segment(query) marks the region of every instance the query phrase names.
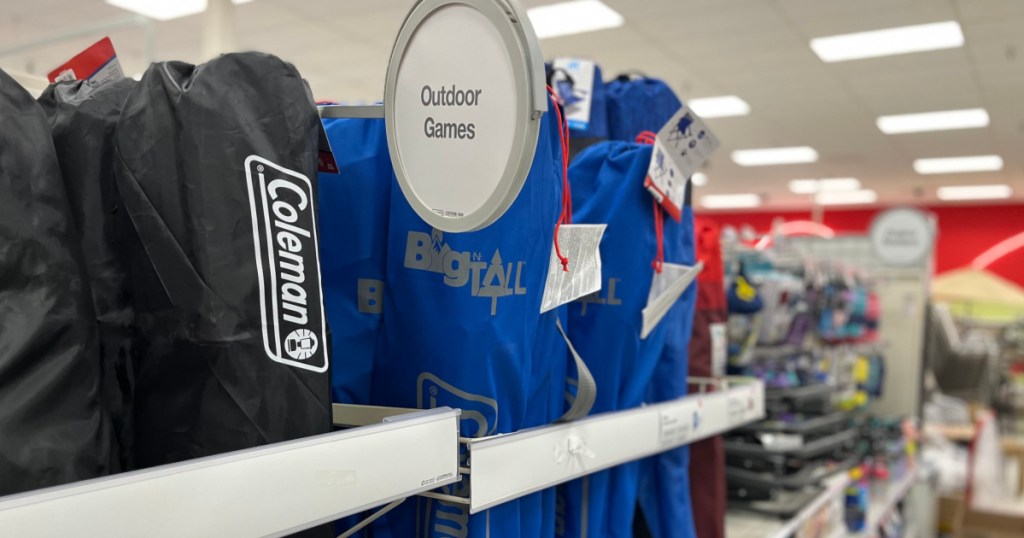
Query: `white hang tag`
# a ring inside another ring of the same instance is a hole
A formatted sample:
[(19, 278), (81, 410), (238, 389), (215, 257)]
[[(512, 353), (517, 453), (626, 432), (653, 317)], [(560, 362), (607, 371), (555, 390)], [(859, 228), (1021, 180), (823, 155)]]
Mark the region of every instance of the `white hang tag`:
[(693, 174), (703, 166), (719, 145), (718, 139), (698, 116), (684, 104), (657, 133), (651, 160), (645, 180), (645, 186), (664, 208), (669, 215), (678, 222), (682, 219), (686, 183)]
[(695, 279), (703, 269), (703, 262), (699, 262), (694, 266), (669, 263), (663, 263), (662, 272), (653, 274), (647, 305), (642, 311), (642, 320), (641, 339), (645, 339), (663, 318), (672, 306)]
[(545, 312), (601, 289), (601, 264), (599, 248), (600, 242), (607, 225), (575, 225), (561, 225), (558, 230), (559, 244), (562, 254), (569, 259), (568, 270), (565, 272), (552, 244), (548, 273), (544, 290), (540, 312)]
[(567, 123), (571, 130), (585, 131), (589, 126), (596, 68), (594, 62), (573, 58), (556, 58), (553, 62), (552, 85), (563, 104)]

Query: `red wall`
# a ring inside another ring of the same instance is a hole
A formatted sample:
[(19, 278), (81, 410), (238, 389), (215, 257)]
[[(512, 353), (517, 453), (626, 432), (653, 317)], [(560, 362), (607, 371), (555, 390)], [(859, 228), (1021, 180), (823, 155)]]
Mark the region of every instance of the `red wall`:
[[(1024, 231), (1024, 204), (1012, 205), (939, 206), (922, 208), (937, 216), (938, 232), (935, 257), (936, 274), (969, 265), (979, 255), (1001, 241)], [(790, 212), (774, 213), (699, 213), (723, 225), (728, 224), (738, 227), (747, 223), (759, 232), (767, 232), (776, 216), (788, 220), (811, 220), (810, 212)], [(858, 210), (829, 210), (824, 213), (823, 223), (839, 233), (866, 233), (873, 217), (885, 208)], [(1024, 287), (1024, 248), (1002, 258), (987, 268), (992, 271)]]

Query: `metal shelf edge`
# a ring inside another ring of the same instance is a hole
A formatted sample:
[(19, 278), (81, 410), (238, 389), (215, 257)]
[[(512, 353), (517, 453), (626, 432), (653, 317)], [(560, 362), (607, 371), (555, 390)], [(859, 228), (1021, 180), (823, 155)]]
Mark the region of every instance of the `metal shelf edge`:
[(281, 536), (460, 480), (458, 461), (458, 410), (443, 408), (411, 414), (385, 423), (276, 444), (0, 498), (0, 527), (8, 534), (26, 538), (57, 536), (151, 537), (210, 536)]
[(636, 460), (723, 433), (744, 424), (764, 418), (764, 383), (752, 378), (732, 378), (730, 388), (718, 392), (692, 394), (676, 400), (621, 411), (605, 413), (568, 423), (552, 425), (514, 433), (469, 441), (471, 494), (470, 513), (477, 513), (499, 504), (620, 464)]

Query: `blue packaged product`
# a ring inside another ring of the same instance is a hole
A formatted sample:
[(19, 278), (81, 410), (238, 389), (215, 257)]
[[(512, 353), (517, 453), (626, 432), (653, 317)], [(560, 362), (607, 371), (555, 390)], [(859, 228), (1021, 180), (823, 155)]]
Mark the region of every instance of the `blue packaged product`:
[[(645, 339), (641, 338), (642, 310), (646, 306), (654, 269), (652, 262), (659, 251), (655, 214), (662, 212), (643, 185), (651, 155), (652, 146), (623, 142), (604, 142), (587, 148), (573, 161), (569, 172), (573, 198), (574, 223), (604, 223), (608, 225), (600, 247), (603, 289), (569, 305), (569, 334), (594, 376), (598, 390), (593, 412), (597, 413), (631, 408), (643, 404), (646, 391), (663, 349), (667, 325), (664, 319)], [(561, 487), (559, 536), (581, 537), (586, 536), (619, 537), (631, 536), (641, 462), (632, 462), (576, 480)], [(665, 229), (677, 227), (670, 218)]]
[[(562, 163), (558, 125), (552, 112), (544, 115), (533, 165), (520, 194), (505, 214), (489, 227), (469, 233), (446, 233), (432, 229), (415, 214), (398, 188), (392, 188), (388, 232), (383, 323), (372, 378), (371, 401), (378, 405), (426, 408), (446, 406), (461, 409), (461, 436), (483, 437), (551, 423), (564, 412), (568, 349), (556, 326), (566, 307), (539, 313), (556, 226), (562, 212)], [(554, 532), (555, 494), (549, 489), (470, 515), (465, 504), (422, 498), (408, 501), (374, 523), (374, 535), (395, 538), (457, 536), (551, 536)], [(466, 496), (469, 480), (443, 488), (443, 493)]]
[(388, 218), (393, 171), (388, 151), (384, 119), (324, 119), (324, 125), (338, 168), (336, 173), (320, 171), (319, 178), (321, 265), (326, 313), (332, 330), (332, 400), (337, 403), (366, 404), (370, 402), (371, 375), (377, 338), (382, 319)]

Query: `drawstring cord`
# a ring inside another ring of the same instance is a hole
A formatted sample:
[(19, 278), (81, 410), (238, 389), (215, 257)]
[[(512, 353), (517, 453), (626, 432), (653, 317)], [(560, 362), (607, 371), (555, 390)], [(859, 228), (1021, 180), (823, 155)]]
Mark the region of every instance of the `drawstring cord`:
[[(655, 233), (657, 245), (657, 251), (656, 256), (652, 262), (653, 269), (658, 273), (662, 273), (664, 262), (664, 214), (661, 206), (656, 198), (652, 198), (654, 223)], [(651, 131), (644, 131), (637, 135), (635, 139), (637, 143), (653, 145), (656, 139), (656, 134)]]
[(561, 213), (555, 227), (554, 236), (554, 245), (556, 255), (562, 265), (563, 271), (568, 272), (568, 258), (561, 253), (559, 238), (559, 231), (562, 224), (572, 224), (572, 203), (570, 186), (568, 178), (569, 150), (569, 128), (563, 118), (560, 106), (561, 101), (549, 84), (547, 90), (553, 101), (558, 123), (562, 162), (562, 178), (563, 188)]

